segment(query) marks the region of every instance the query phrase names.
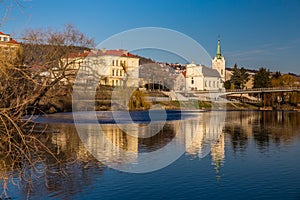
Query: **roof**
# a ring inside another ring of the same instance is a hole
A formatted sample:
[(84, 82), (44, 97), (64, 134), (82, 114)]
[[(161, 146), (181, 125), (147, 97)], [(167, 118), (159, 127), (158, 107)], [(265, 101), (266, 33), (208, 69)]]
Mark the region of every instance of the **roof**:
[[(17, 44), (21, 44), (12, 38), (10, 37), (9, 36), (9, 41), (5, 41), (6, 43)], [(10, 34), (6, 34), (0, 31), (0, 35), (10, 36)]]
[(185, 78), (186, 76), (186, 71), (183, 71), (182, 74)]
[(128, 52), (128, 51), (120, 49), (113, 50), (109, 50), (103, 49), (101, 50), (96, 50), (86, 51), (82, 53), (71, 53), (69, 56), (69, 58), (84, 57), (89, 57), (102, 56), (106, 55), (111, 56), (126, 57), (137, 58), (139, 57), (135, 55)]
[(8, 43), (17, 44), (21, 44), (15, 40), (11, 38), (8, 42)]
[(9, 34), (6, 34), (0, 31), (0, 35), (4, 35), (9, 36)]
[(204, 77), (216, 77), (221, 78), (220, 74), (219, 73), (216, 69), (209, 68), (205, 66), (202, 66), (202, 72)]
[(100, 51), (98, 51), (98, 54), (103, 55), (121, 56), (124, 57), (137, 57), (136, 55), (132, 54), (125, 50), (120, 49), (112, 50), (107, 50), (103, 49)]

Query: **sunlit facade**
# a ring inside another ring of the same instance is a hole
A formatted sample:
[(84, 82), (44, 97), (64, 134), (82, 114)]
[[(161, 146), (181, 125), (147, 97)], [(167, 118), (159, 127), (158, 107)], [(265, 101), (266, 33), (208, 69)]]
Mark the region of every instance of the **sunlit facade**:
[(77, 70), (80, 69), (82, 77), (81, 78), (82, 84), (88, 85), (95, 80), (99, 81), (101, 85), (118, 86), (122, 86), (125, 84), (130, 87), (136, 86), (138, 85), (139, 71), (139, 58), (132, 54), (127, 51), (119, 49), (113, 50), (109, 50), (103, 49), (101, 50), (96, 50), (86, 51), (83, 53), (72, 54), (67, 58), (63, 58), (63, 65), (69, 65), (68, 70), (69, 68), (70, 73), (76, 73)]
[(11, 37), (9, 34), (5, 34), (2, 32), (0, 32), (0, 54), (2, 58), (0, 59), (2, 60), (11, 61), (15, 59), (17, 56), (19, 52), (20, 54), (21, 48), (21, 44), (12, 38)]

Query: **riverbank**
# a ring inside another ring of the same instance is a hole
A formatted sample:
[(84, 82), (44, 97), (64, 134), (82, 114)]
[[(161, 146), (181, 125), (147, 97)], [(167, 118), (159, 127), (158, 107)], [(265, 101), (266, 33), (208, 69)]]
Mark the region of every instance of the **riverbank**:
[[(148, 102), (148, 106), (136, 109), (132, 109), (133, 111), (136, 110), (147, 110), (156, 104), (159, 104), (163, 109), (168, 110), (187, 110), (196, 109), (208, 111), (211, 110), (233, 110), (231, 111), (237, 110), (235, 111), (242, 110), (284, 110), (288, 111), (299, 110), (297, 107), (288, 105), (283, 105), (275, 107), (267, 106), (269, 107), (264, 107), (257, 103), (232, 102), (228, 101), (229, 102), (221, 102), (199, 101), (186, 101), (181, 102), (177, 101), (159, 101), (155, 102)], [(109, 101), (101, 102), (99, 101), (95, 103), (95, 110), (98, 111), (111, 111), (112, 109)]]
[[(134, 111), (137, 110), (147, 110), (154, 106), (154, 105), (159, 104), (163, 109), (168, 110), (189, 110), (194, 109), (205, 110), (209, 111), (210, 110), (299, 110), (299, 107), (291, 105), (287, 103), (282, 105), (270, 106), (265, 107), (259, 103), (251, 103), (236, 101), (199, 101), (195, 100), (185, 101), (146, 101), (146, 99), (150, 99), (154, 96), (155, 98), (160, 97), (167, 97), (163, 93), (159, 92), (140, 92), (141, 100), (139, 100), (143, 103), (139, 103), (139, 106), (131, 106), (134, 104), (131, 104), (130, 110)], [(111, 100), (111, 94), (114, 88), (102, 88), (98, 90), (94, 101), (90, 102), (91, 101), (82, 100), (80, 101), (78, 110), (86, 111), (87, 110), (106, 111), (119, 110), (123, 110), (128, 108), (123, 108), (118, 105), (113, 105), (115, 109), (112, 109)], [(70, 91), (67, 93), (63, 92), (58, 93), (55, 98), (45, 98), (39, 106), (39, 110), (49, 114), (61, 112), (72, 112), (72, 96)]]

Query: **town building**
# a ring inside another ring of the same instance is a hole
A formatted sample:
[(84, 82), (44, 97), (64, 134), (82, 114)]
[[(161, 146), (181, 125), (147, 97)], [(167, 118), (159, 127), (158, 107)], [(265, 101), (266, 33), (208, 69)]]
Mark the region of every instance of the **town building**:
[(122, 86), (125, 84), (130, 87), (138, 86), (139, 70), (139, 58), (135, 55), (132, 54), (127, 51), (119, 49), (113, 50), (109, 50), (103, 49), (101, 50), (96, 50), (86, 51), (83, 53), (74, 53), (63, 59), (63, 65), (70, 65), (69, 69), (70, 73), (72, 73), (80, 69), (86, 75), (81, 79), (82, 83), (87, 84), (91, 80), (99, 80), (100, 84), (104, 85), (115, 86)]
[(21, 49), (21, 47), (20, 43), (15, 40), (8, 34), (2, 33), (4, 32), (0, 32), (0, 53), (1, 57), (4, 56), (5, 60), (12, 61), (13, 59), (11, 58), (16, 58), (16, 57), (18, 53)]
[(222, 56), (221, 51), (220, 39), (218, 39), (217, 52), (215, 56), (212, 60), (212, 67), (210, 68), (200, 64), (191, 63), (186, 66), (186, 70), (183, 72), (175, 79), (174, 88), (175, 91), (204, 91), (219, 90), (223, 88), (223, 83), (225, 80), (225, 58)]

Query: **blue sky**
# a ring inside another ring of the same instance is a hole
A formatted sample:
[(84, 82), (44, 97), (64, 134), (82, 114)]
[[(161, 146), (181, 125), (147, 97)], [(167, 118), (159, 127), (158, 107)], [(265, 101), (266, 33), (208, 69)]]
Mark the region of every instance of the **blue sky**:
[[(26, 28), (38, 28), (45, 27), (60, 28), (67, 23), (71, 23), (89, 36), (94, 38), (97, 44), (113, 35), (129, 29), (143, 27), (160, 27), (172, 29), (183, 33), (191, 37), (203, 46), (211, 56), (215, 55), (218, 34), (221, 38), (222, 52), (227, 61), (226, 66), (231, 67), (236, 63), (241, 67), (256, 69), (263, 66), (273, 71), (290, 72), (300, 74), (300, 19), (300, 1), (286, 0), (262, 0), (252, 1), (248, 0), (238, 1), (231, 0), (225, 1), (179, 0), (134, 0), (120, 1), (116, 0), (110, 1), (94, 1), (90, 0), (80, 1), (37, 0), (25, 1), (20, 0), (21, 7), (14, 4), (7, 16), (7, 20), (1, 24), (0, 31), (13, 34), (17, 38)], [(4, 16), (3, 6), (1, 4), (0, 17)], [(4, 0), (5, 5), (10, 5), (11, 0)]]

